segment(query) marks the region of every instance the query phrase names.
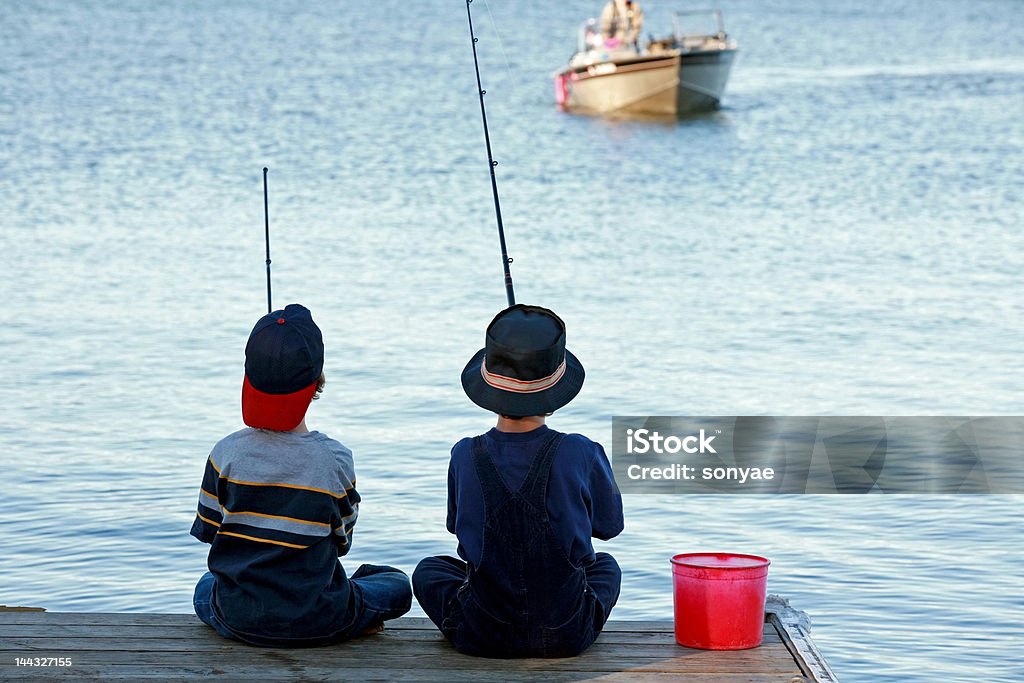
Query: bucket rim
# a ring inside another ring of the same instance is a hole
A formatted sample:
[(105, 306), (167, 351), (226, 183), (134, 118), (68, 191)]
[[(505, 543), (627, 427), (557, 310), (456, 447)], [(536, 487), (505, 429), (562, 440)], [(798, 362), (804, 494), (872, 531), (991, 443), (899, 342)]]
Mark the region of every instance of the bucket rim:
[[(723, 552), (692, 552), (674, 555), (670, 560), (671, 564), (699, 569), (709, 569), (717, 571), (748, 571), (752, 569), (767, 568), (772, 562), (767, 558), (757, 555), (743, 553)], [(754, 561), (754, 563), (740, 566), (727, 566), (711, 565), (686, 561), (690, 558), (705, 558), (711, 556), (733, 558), (740, 558)]]

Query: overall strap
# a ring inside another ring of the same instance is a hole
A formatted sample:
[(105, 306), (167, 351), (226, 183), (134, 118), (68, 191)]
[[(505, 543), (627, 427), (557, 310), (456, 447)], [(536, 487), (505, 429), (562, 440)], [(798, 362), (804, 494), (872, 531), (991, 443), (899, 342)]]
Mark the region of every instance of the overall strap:
[(472, 441), (473, 451), (473, 462), (484, 500), (485, 516), (489, 515), (491, 511), (497, 509), (511, 494), (501, 477), (492, 460), (482, 436), (475, 436)]
[(474, 467), (480, 484), (485, 506), (485, 515), (500, 506), (502, 502), (515, 493), (519, 493), (522, 498), (531, 503), (546, 516), (546, 498), (549, 475), (552, 462), (560, 444), (565, 435), (554, 431), (549, 435), (541, 446), (518, 492), (514, 492), (509, 489), (495, 466), (482, 436), (473, 437), (473, 457)]
[(532, 504), (547, 520), (547, 491), (551, 467), (555, 456), (566, 434), (553, 432), (542, 445), (519, 492), (523, 499)]

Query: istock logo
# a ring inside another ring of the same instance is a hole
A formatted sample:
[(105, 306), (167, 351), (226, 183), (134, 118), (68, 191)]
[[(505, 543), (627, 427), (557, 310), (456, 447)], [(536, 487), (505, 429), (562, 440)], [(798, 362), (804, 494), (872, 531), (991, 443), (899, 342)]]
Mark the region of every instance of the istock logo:
[(710, 443), (716, 438), (715, 434), (707, 437), (704, 429), (700, 429), (699, 435), (691, 435), (681, 438), (675, 435), (662, 436), (658, 431), (643, 429), (627, 429), (627, 453), (634, 454), (644, 454), (649, 452), (657, 454), (676, 454), (681, 451), (689, 454), (698, 453), (718, 453)]

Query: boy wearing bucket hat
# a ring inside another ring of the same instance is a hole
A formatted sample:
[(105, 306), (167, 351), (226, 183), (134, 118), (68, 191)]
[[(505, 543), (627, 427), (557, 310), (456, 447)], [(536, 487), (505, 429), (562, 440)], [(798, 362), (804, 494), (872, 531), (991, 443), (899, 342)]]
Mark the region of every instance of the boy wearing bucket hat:
[(305, 412), (324, 386), (322, 335), (305, 306), (293, 304), (260, 318), (248, 338), (242, 396), (242, 415), (247, 428), (225, 437), (214, 448), (207, 461), (192, 535), (211, 545), (208, 558), (209, 571), (197, 583), (193, 602), (197, 616), (223, 636), (260, 646), (295, 647), (326, 645), (383, 629), (383, 621), (401, 616), (412, 606), (408, 575), (392, 567), (362, 565), (349, 579), (338, 559), (350, 550), (359, 503), (351, 451), (337, 441), (306, 427)]
[(599, 634), (619, 595), (621, 572), (612, 555), (593, 552), (592, 536), (607, 541), (623, 529), (621, 498), (602, 446), (581, 435), (560, 433), (545, 426), (545, 417), (570, 402), (584, 382), (584, 368), (565, 347), (565, 323), (551, 311), (537, 306), (516, 305), (499, 313), (487, 328), (485, 348), (473, 356), (462, 375), (463, 389), (474, 403), (499, 415), (497, 426), (482, 436), (462, 439), (452, 448), (448, 484), (448, 530), (457, 535), (459, 559), (445, 556), (424, 558), (413, 574), (414, 593), (423, 609), (457, 650), (467, 654), (492, 657), (573, 656), (585, 650)]

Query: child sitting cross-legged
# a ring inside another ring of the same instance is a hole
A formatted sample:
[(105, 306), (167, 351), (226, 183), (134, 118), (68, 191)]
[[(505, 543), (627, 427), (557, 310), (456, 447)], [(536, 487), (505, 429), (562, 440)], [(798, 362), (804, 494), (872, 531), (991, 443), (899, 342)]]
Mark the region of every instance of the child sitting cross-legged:
[(399, 617), (410, 609), (412, 594), (407, 574), (388, 566), (363, 565), (349, 577), (337, 558), (350, 550), (359, 502), (351, 451), (336, 440), (306, 427), (305, 412), (324, 386), (322, 336), (308, 309), (296, 303), (262, 317), (252, 330), (245, 351), (245, 376), (242, 392), (242, 415), (247, 427), (220, 440), (207, 459), (192, 535), (211, 545), (208, 557), (209, 571), (197, 583), (193, 601), (197, 616), (224, 637), (267, 647), (299, 647), (333, 644), (383, 629), (383, 621)]
[(462, 439), (452, 449), (448, 478), (448, 530), (458, 536), (458, 557), (427, 557), (418, 564), (413, 576), (414, 593), (427, 615), (461, 653), (490, 657), (557, 657), (578, 655), (596, 640), (619, 596), (621, 573), (612, 555), (594, 552), (591, 537), (608, 540), (623, 530), (622, 502), (603, 448), (583, 435), (561, 433), (546, 426), (545, 417), (574, 399), (584, 381), (584, 368), (565, 347), (565, 325), (550, 309), (518, 304), (499, 313), (487, 328), (486, 346), (471, 359), (462, 374), (463, 389), (475, 404), (498, 414), (497, 425), (483, 435)]

